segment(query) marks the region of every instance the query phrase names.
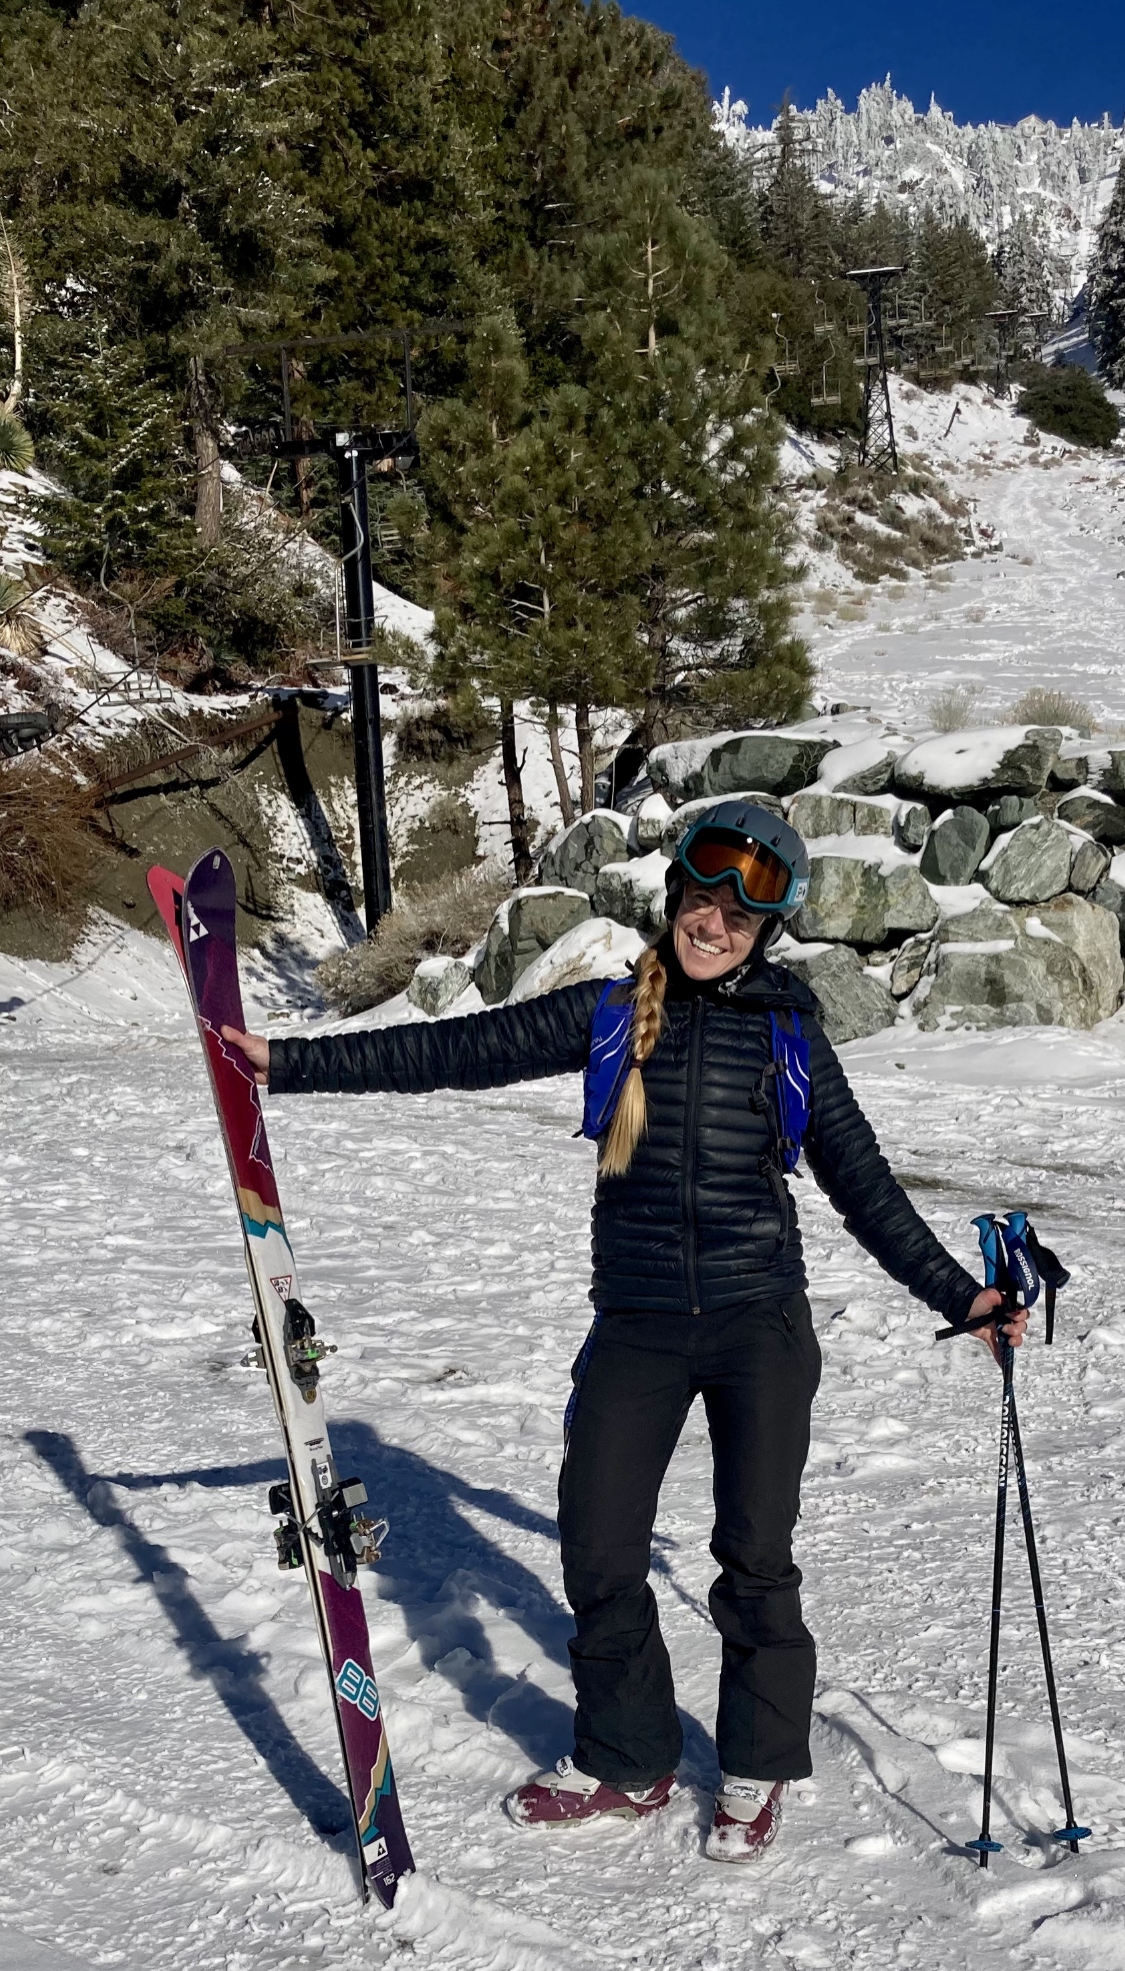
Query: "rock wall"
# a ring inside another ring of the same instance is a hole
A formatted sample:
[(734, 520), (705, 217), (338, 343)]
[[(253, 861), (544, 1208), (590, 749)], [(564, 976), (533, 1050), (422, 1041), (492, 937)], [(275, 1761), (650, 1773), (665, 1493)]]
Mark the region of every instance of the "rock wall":
[[(1125, 858), (1113, 854), (1125, 837), (1125, 748), (1102, 748), (1054, 727), (984, 727), (911, 741), (868, 717), (845, 713), (771, 731), (725, 732), (657, 748), (613, 810), (595, 810), (558, 835), (542, 856), (538, 885), (504, 902), (478, 952), (458, 964), (462, 987), (471, 976), (486, 1005), (588, 977), (613, 976), (663, 927), (665, 876), (681, 834), (717, 799), (737, 795), (786, 816), (807, 842), (812, 867), (808, 899), (773, 949), (821, 998), (828, 1035), (838, 1043), (869, 1035), (907, 1016), (926, 1031), (1046, 1023), (1085, 1028), (1113, 1014), (1122, 1001), (1125, 930)], [(453, 980), (432, 978), (423, 966), (410, 996), (426, 1011), (451, 1003)]]

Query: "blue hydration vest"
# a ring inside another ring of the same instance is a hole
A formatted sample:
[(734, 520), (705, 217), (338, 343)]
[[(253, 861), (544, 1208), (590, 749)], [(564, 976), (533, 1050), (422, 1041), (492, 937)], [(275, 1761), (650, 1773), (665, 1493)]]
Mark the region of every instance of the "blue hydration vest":
[[(598, 1141), (612, 1121), (624, 1082), (632, 1065), (631, 1036), (633, 1001), (630, 981), (613, 980), (604, 987), (593, 1016), (589, 1060), (585, 1073), (582, 1135)], [(764, 1098), (754, 1105), (762, 1107), (770, 1120), (775, 1161), (784, 1173), (791, 1173), (797, 1165), (810, 1111), (810, 1048), (795, 1010), (781, 1014), (770, 1012), (771, 1061), (762, 1080), (773, 1079), (773, 1105)]]

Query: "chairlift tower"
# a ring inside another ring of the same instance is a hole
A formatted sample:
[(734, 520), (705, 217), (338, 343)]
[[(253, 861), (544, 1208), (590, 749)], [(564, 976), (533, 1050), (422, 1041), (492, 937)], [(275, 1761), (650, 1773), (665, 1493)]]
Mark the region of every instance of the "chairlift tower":
[[(465, 332), (466, 322), (440, 320), (409, 327), (382, 328), (325, 336), (299, 336), (272, 342), (231, 345), (222, 352), (231, 356), (279, 354), (283, 418), (280, 427), (273, 424), (242, 432), (231, 449), (239, 456), (300, 460), (323, 454), (335, 461), (340, 509), (341, 565), (344, 597), (344, 647), (339, 647), (336, 661), (347, 668), (351, 691), (359, 840), (367, 937), (393, 906), (377, 660), (372, 647), (376, 627), (368, 491), (368, 472), (405, 475), (420, 463), (415, 427), (411, 349), (413, 343)], [(355, 430), (331, 426), (307, 438), (294, 436), (290, 386), (290, 357), (293, 351), (342, 347), (376, 341), (399, 343), (402, 352), (405, 428), (387, 430)]]
[(886, 288), (906, 271), (902, 265), (853, 269), (847, 272), (846, 279), (864, 290), (868, 301), (867, 319), (864, 328), (864, 353), (853, 360), (865, 371), (861, 436), (858, 463), (874, 472), (898, 474), (898, 461), (889, 391), (884, 324), (884, 299)]
[(1022, 311), (1017, 308), (989, 310), (985, 318), (993, 323), (997, 340), (995, 380), (993, 386), (994, 395), (999, 398), (1007, 398), (1010, 391), (1009, 365), (1012, 352), (1011, 332), (1020, 319)]

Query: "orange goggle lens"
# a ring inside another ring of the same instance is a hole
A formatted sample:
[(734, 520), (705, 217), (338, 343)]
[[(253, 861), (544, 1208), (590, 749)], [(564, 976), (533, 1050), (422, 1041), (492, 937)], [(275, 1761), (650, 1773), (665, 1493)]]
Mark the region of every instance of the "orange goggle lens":
[(725, 877), (735, 882), (749, 904), (758, 903), (774, 905), (783, 902), (792, 879), (790, 870), (776, 853), (763, 844), (757, 843), (741, 846), (719, 840), (704, 838), (692, 843), (685, 859), (689, 872), (705, 882), (714, 882)]

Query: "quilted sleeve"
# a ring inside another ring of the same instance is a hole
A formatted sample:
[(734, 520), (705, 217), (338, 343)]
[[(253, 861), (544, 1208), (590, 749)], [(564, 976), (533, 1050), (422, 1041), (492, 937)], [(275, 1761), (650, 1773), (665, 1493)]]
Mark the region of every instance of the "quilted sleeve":
[(424, 1093), (440, 1088), (482, 1089), (584, 1069), (587, 1060), (592, 1019), (603, 985), (596, 981), (568, 987), (519, 1004), (464, 1017), (325, 1036), (275, 1040), (270, 1043), (269, 1086), (271, 1093), (366, 1093), (371, 1092)]
[(806, 1026), (811, 1048), (811, 1117), (804, 1148), (811, 1170), (851, 1233), (889, 1275), (955, 1325), (964, 1320), (981, 1287), (939, 1242), (892, 1174), (871, 1127), (858, 1104), (835, 1053), (817, 1023), (809, 1019)]

